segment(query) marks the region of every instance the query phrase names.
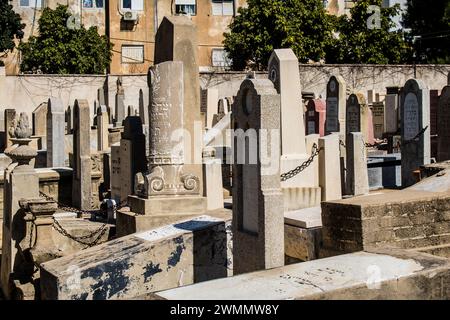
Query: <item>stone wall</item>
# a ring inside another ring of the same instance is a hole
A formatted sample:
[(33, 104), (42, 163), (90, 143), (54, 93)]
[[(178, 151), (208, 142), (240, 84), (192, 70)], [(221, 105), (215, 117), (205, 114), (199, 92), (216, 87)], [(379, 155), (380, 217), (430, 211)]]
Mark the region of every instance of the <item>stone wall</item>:
[(419, 248), (442, 245), (450, 242), (450, 195), (443, 193), (412, 191), (397, 191), (383, 194), (361, 197), (345, 200), (322, 203), (323, 245), (320, 256), (326, 256), (359, 251), (374, 247), (395, 247), (405, 249)]
[[(94, 115), (94, 102), (97, 98), (97, 90), (104, 87), (108, 92), (108, 101), (113, 113), (117, 75), (70, 75), (66, 76), (58, 75), (22, 75), (18, 76), (0, 76), (0, 131), (3, 131), (3, 114), (5, 108), (14, 108), (19, 112), (27, 112), (31, 115), (32, 111), (41, 103), (47, 101), (49, 96), (61, 97), (64, 106), (73, 105), (75, 99), (87, 99), (90, 103), (92, 119)], [(313, 92), (318, 96), (325, 97), (326, 85), (331, 74), (339, 74), (343, 76), (350, 90), (355, 89), (365, 94), (370, 90), (384, 94), (386, 86), (402, 86), (410, 78), (414, 77), (414, 67), (409, 65), (312, 65), (302, 64), (300, 68), (300, 78), (303, 91)], [(200, 82), (202, 88), (218, 87), (219, 91), (219, 98), (236, 95), (241, 81), (245, 78), (246, 72), (200, 72)], [(417, 70), (417, 77), (425, 82), (432, 89), (441, 90), (447, 83), (447, 75), (450, 71), (450, 65), (418, 65)], [(126, 105), (139, 106), (139, 90), (143, 89), (148, 95), (147, 74), (122, 75), (123, 86), (125, 91)], [(257, 79), (266, 77), (265, 72), (257, 72)]]

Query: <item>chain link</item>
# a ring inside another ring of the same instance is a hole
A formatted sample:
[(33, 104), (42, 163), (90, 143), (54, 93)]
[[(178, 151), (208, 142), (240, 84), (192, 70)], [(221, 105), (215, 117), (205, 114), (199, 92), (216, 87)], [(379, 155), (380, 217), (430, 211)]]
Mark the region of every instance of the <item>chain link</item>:
[(304, 162), (300, 165), (294, 169), (287, 172), (281, 175), (281, 182), (286, 181), (292, 178), (300, 173), (310, 166), (314, 160), (319, 154), (322, 149), (323, 148), (318, 148), (317, 144), (315, 142), (312, 147), (312, 153), (310, 157)]
[[(83, 245), (87, 246), (87, 248), (94, 246), (99, 242), (108, 229), (107, 224), (103, 224), (99, 228), (88, 234), (83, 236), (74, 236), (70, 234), (67, 230), (65, 230), (57, 220), (58, 219), (53, 219), (53, 225), (56, 231), (62, 235), (74, 241)], [(47, 200), (57, 203), (59, 209), (68, 212), (79, 214), (91, 214), (91, 212), (84, 210), (80, 210), (69, 206), (63, 205), (50, 196), (40, 191), (40, 195)], [(115, 213), (118, 209), (123, 207), (121, 202), (120, 206), (115, 205), (114, 207)], [(93, 241), (83, 241), (92, 238), (95, 237)], [(31, 237), (30, 239), (30, 245), (31, 243)]]
[(344, 148), (346, 148), (346, 146), (344, 142), (345, 141), (339, 140), (339, 145), (343, 147)]

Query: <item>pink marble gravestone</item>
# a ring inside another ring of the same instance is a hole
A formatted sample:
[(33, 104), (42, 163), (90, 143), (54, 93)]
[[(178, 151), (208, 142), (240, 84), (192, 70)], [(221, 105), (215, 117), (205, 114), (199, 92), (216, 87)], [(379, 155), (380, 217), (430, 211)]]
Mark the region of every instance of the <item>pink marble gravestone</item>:
[(318, 99), (313, 99), (308, 101), (306, 114), (305, 119), (306, 117), (306, 124), (305, 131), (306, 135), (315, 134), (320, 134), (321, 137), (325, 135), (326, 106), (325, 101)]

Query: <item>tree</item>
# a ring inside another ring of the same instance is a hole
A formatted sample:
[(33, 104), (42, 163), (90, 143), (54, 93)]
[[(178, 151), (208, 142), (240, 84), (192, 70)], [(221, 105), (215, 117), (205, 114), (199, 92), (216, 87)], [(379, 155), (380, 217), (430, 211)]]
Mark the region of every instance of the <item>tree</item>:
[(331, 39), (331, 22), (325, 11), (322, 0), (247, 0), (248, 8), (239, 8), (238, 13), (230, 25), (230, 31), (224, 34), (224, 45), (227, 52), (232, 61), (232, 67), (236, 70), (241, 70), (248, 66), (254, 69), (261, 70), (266, 68), (272, 51), (279, 48), (292, 48), (300, 62), (318, 61), (325, 56), (325, 47)]
[(450, 0), (434, 0), (431, 2), (428, 0), (408, 0), (406, 14), (405, 12), (403, 23), (405, 27), (411, 29), (411, 36), (420, 36), (414, 43), (414, 48), (417, 54), (417, 62), (422, 63), (450, 63)]
[(87, 30), (83, 25), (71, 24), (73, 17), (66, 6), (58, 5), (56, 9), (45, 8), (39, 20), (39, 35), (35, 37), (31, 37), (27, 43), (23, 43), (18, 47), (22, 51), (23, 57), (21, 68), (22, 72), (30, 72), (35, 73), (39, 72), (47, 74), (100, 74), (104, 73), (112, 58), (112, 45), (107, 37), (99, 35), (97, 27), (91, 27)]
[(356, 63), (379, 64), (389, 64), (402, 63), (410, 60), (412, 53), (411, 48), (405, 40), (404, 35), (402, 31), (393, 31), (396, 25), (392, 18), (396, 16), (400, 13), (400, 9), (399, 5), (387, 8), (382, 7), (382, 0), (359, 0), (350, 11), (350, 18), (345, 15), (338, 17), (335, 21), (335, 26), (336, 36), (327, 49), (326, 59), (327, 63)]
[(22, 24), (20, 15), (19, 15), (13, 11), (13, 7), (8, 2), (8, 0), (0, 0), (0, 53), (3, 52), (13, 50), (15, 47), (15, 39), (22, 39), (24, 34), (23, 29), (25, 28), (25, 24)]

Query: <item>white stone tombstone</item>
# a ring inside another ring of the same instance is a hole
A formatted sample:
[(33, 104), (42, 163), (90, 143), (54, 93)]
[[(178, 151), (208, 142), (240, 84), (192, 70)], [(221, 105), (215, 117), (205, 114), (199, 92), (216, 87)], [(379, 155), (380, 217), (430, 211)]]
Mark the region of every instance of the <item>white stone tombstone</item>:
[(411, 79), (406, 82), (401, 95), (401, 133), (402, 137), (401, 148), (402, 174), (402, 186), (406, 187), (410, 186), (416, 182), (414, 171), (419, 169), (420, 166), (430, 163), (430, 114), (430, 101), (429, 90), (421, 80)]
[(366, 148), (363, 134), (359, 132), (350, 132), (347, 136), (346, 151), (347, 149), (346, 160), (346, 168), (347, 172), (346, 181), (347, 187), (346, 194), (355, 196), (369, 194), (369, 188), (367, 164)]
[(333, 133), (319, 139), (318, 145), (321, 150), (319, 154), (319, 184), (321, 188), (321, 201), (329, 201), (342, 199), (340, 163), (340, 156), (339, 133)]
[(280, 98), (271, 82), (267, 80), (245, 79), (242, 84), (233, 105), (232, 117), (235, 124), (234, 131), (233, 196), (233, 230), (234, 274), (236, 274), (277, 267), (284, 265), (284, 227), (283, 200), (281, 189), (279, 165), (280, 153)]
[(48, 106), (46, 119), (47, 121), (47, 167), (65, 167), (65, 111), (61, 99), (52, 97), (48, 101)]
[[(306, 149), (305, 131), (304, 122), (304, 113), (302, 101), (298, 59), (291, 49), (278, 49), (273, 52), (269, 62), (269, 78), (273, 83), (281, 99), (280, 117), (281, 121), (281, 160), (280, 169), (282, 173), (286, 173), (294, 169), (306, 161), (309, 157), (310, 150)], [(317, 172), (309, 167), (300, 174), (294, 176), (287, 180), (282, 182), (282, 188), (302, 188), (319, 187), (314, 183), (317, 179)]]

